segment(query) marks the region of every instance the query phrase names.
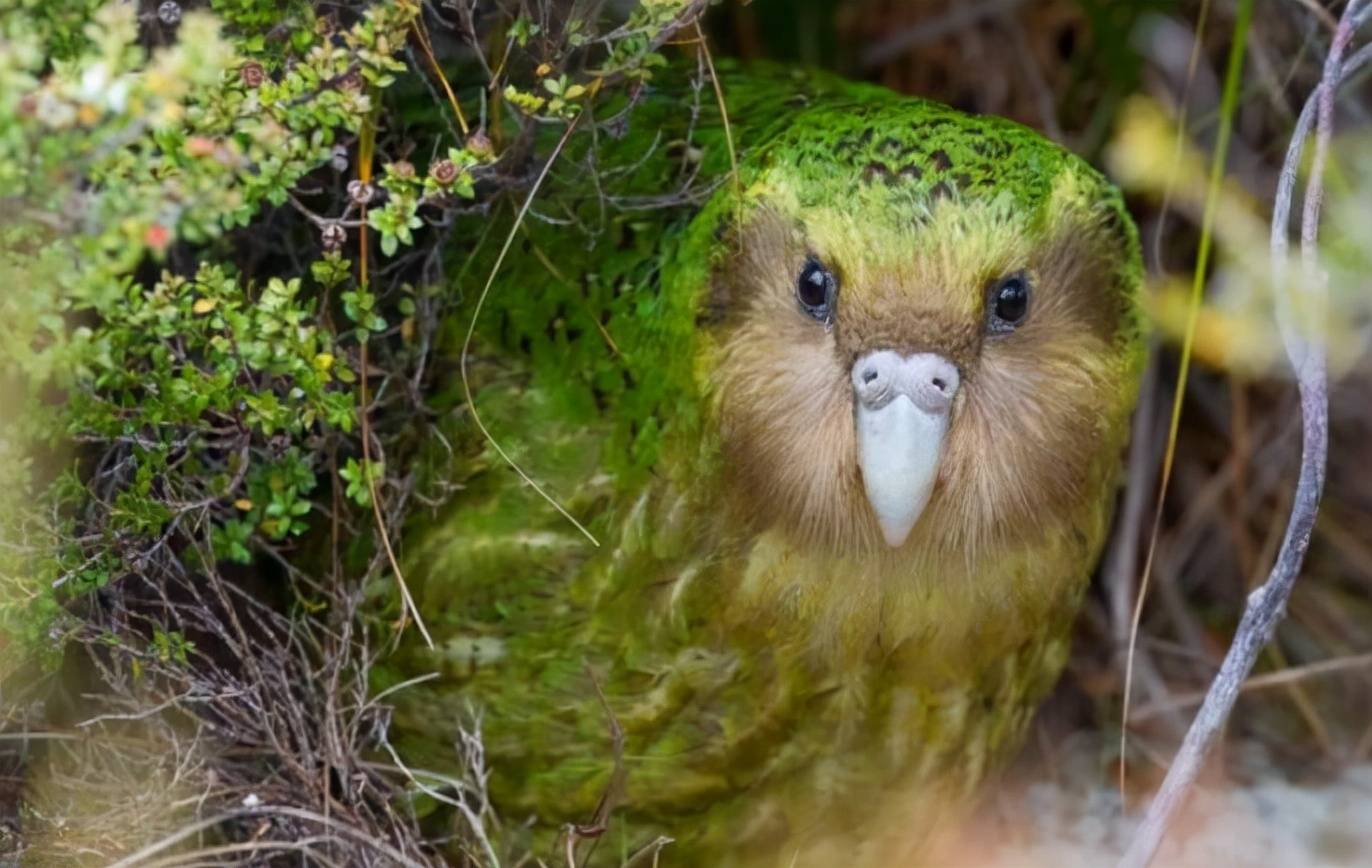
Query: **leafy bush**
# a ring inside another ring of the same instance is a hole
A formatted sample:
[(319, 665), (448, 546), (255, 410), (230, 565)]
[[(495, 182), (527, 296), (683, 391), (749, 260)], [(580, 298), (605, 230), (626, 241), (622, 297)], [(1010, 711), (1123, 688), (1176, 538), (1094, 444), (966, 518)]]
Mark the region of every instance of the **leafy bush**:
[[(343, 137), (356, 135), (376, 106), (376, 95), (404, 66), (394, 57), (418, 11), (412, 2), (371, 6), (351, 27), (332, 31), (322, 24), (291, 40), (292, 64), (258, 38), (232, 39), (209, 14), (189, 11), (176, 20), (172, 42), (150, 50), (144, 45), (166, 35), (164, 21), (140, 22), (131, 3), (93, 9), (74, 57), (60, 57), (75, 41), (71, 17), (7, 15), (0, 73), (0, 194), (8, 204), (0, 255), (7, 285), (24, 288), (0, 300), (0, 352), (5, 358), (5, 381), (24, 410), (5, 418), (5, 448), (30, 459), (6, 461), (6, 540), (21, 556), (5, 560), (0, 618), (5, 633), (35, 641), (44, 635), (59, 594), (80, 594), (131, 572), (155, 571), (178, 559), (177, 535), (208, 531), (217, 556), (245, 563), (254, 539), (275, 543), (303, 532), (324, 454), (356, 430), (355, 377), (344, 345), (385, 324), (356, 303), (347, 309), (365, 319), (357, 333), (331, 327), (328, 293), (342, 285), (349, 265), (335, 253), (323, 253), (311, 268), (244, 268), (240, 231), (272, 216), (307, 175), (337, 158)], [(254, 14), (244, 4), (231, 4), (231, 20), (263, 27), (300, 10)], [(46, 465), (32, 463), (34, 451), (48, 452)], [(55, 471), (64, 484), (44, 485)]]
[[(463, 28), (412, 0), (349, 5), (288, 0), (211, 0), (209, 4), (21, 1), (0, 17), (0, 282), (0, 416), (0, 689), (6, 690), (5, 725), (23, 716), (13, 677), (36, 658), (49, 667), (67, 649), (84, 648), (110, 691), (108, 702), (133, 709), (182, 708), (226, 742), (272, 746), (265, 756), (191, 762), (233, 798), (235, 782), (277, 780), (276, 800), (305, 809), (343, 799), (309, 769), (325, 761), (340, 781), (361, 773), (355, 759), (385, 733), (366, 698), (371, 651), (364, 637), (381, 623), (361, 609), (362, 589), (395, 576), (383, 539), (402, 522), (415, 490), (407, 459), (429, 433), (423, 386), (443, 314), (457, 301), (443, 268), (468, 268), (479, 240), (452, 237), (456, 215), (491, 213), (507, 195), (522, 196), (560, 133), (597, 101), (630, 108), (640, 87), (665, 61), (658, 48), (707, 5), (699, 0), (646, 0), (615, 20), (583, 19), (574, 4), (547, 3), (513, 16), (497, 3), (475, 3)], [(350, 706), (335, 752), (321, 759), (300, 724)], [(377, 777), (357, 795), (358, 817), (387, 817), (388, 783)], [(466, 39), (436, 43), (429, 31), (436, 22)], [(497, 71), (479, 54), (489, 44), (502, 52)], [(154, 727), (175, 742), (175, 725)], [(337, 673), (316, 686), (311, 674)]]

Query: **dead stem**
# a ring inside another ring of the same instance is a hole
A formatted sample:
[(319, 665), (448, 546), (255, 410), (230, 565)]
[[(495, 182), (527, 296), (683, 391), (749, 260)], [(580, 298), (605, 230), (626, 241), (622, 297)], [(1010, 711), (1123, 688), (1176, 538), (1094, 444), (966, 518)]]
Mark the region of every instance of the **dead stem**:
[(1342, 58), (1361, 19), (1358, 13), (1359, 0), (1350, 0), (1335, 32), (1319, 84), (1302, 111), (1287, 152), (1274, 205), (1270, 243), (1273, 268), (1278, 280), (1276, 314), (1287, 355), (1297, 375), (1301, 403), (1302, 447), (1300, 471), (1289, 523), (1276, 561), (1266, 582), (1252, 593), (1231, 646), (1186, 737), (1121, 864), (1122, 868), (1143, 868), (1152, 860), (1176, 812), (1188, 795), (1212, 746), (1217, 742), (1247, 676), (1262, 649), (1270, 642), (1280, 621), (1309, 546), (1324, 484), (1328, 445), (1328, 394), (1323, 342), (1319, 322), (1298, 321), (1286, 288), (1288, 221), (1297, 172), (1313, 114), (1318, 114), (1314, 153), (1304, 203), (1301, 236), (1303, 275), (1296, 291), (1311, 296), (1316, 310), (1322, 314), (1325, 286), (1319, 270), (1317, 243), (1323, 188), (1323, 170), (1332, 133), (1335, 90), (1340, 82), (1370, 55), (1366, 47), (1345, 64)]

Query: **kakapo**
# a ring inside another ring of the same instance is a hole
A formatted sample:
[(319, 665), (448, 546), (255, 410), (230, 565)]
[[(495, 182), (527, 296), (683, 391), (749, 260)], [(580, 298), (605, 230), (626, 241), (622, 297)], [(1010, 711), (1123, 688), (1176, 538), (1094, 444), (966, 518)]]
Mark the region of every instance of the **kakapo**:
[[(525, 220), (488, 294), (481, 295), (493, 254), (467, 270), (450, 353), (455, 359), (477, 304), (467, 367), (483, 432), (462, 406), (429, 469), (460, 488), (443, 509), (416, 522), (403, 541), (409, 581), (438, 648), (409, 644), (388, 667), (389, 682), (436, 670), (440, 677), (395, 693), (395, 742), (411, 763), (437, 771), (458, 767), (457, 731), (479, 713), (495, 809), (509, 826), (532, 822), (534, 847), (550, 847), (562, 827), (610, 818), (595, 858), (612, 865), (662, 834), (674, 840), (660, 854), (662, 865), (906, 865), (991, 768), (1009, 756), (1067, 660), (1070, 626), (1104, 543), (1144, 355), (1138, 236), (1117, 191), (1089, 164), (1022, 126), (818, 74), (728, 67), (722, 74), (738, 174), (710, 87), (668, 85), (564, 154), (536, 204), (548, 219)], [(510, 465), (516, 464), (597, 539), (596, 546)], [(486, 249), (498, 248), (512, 221), (497, 219)]]

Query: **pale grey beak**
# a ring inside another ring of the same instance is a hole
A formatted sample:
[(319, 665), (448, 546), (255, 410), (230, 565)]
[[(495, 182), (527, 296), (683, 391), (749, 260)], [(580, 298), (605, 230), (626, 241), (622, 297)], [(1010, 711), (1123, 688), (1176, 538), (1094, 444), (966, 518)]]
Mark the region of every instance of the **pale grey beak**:
[(856, 403), (856, 423), (859, 459), (866, 492), (887, 543), (894, 548), (902, 544), (919, 518), (933, 490), (952, 403), (960, 383), (957, 368), (942, 356), (926, 353), (905, 356), (884, 349), (864, 355), (853, 365), (851, 377)]

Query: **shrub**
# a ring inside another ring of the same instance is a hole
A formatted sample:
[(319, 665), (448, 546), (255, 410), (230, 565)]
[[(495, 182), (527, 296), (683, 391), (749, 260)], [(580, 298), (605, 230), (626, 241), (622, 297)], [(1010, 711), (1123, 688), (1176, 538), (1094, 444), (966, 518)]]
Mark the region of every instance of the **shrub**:
[[(0, 360), (0, 678), (7, 682), (6, 723), (25, 715), (13, 684), (37, 659), (45, 669), (75, 647), (95, 662), (112, 703), (139, 713), (178, 708), (220, 740), (274, 746), (250, 763), (196, 762), (224, 787), (220, 803), (263, 768), (287, 769), (278, 799), (306, 808), (341, 796), (309, 790), (297, 772), (321, 761), (346, 778), (363, 749), (384, 737), (384, 719), (356, 708), (337, 751), (319, 758), (295, 726), (252, 717), (262, 703), (298, 702), (303, 716), (326, 714), (341, 696), (365, 697), (374, 640), (360, 604), (363, 587), (395, 576), (382, 539), (402, 522), (414, 490), (406, 459), (427, 434), (426, 360), (454, 293), (442, 279), (444, 266), (463, 268), (477, 242), (452, 236), (454, 214), (485, 212), (507, 195), (522, 194), (557, 131), (597, 100), (625, 100), (665, 61), (657, 49), (706, 4), (681, 0), (646, 0), (615, 21), (582, 20), (570, 4), (541, 4), (537, 15), (512, 16), (485, 2), (455, 24), (409, 0), (350, 5), (289, 0), (212, 0), (205, 9), (172, 3), (22, 2), (0, 19), (0, 283)], [(391, 791), (378, 778), (353, 819), (380, 818)], [(487, 43), (509, 48), (497, 78), (473, 59)], [(435, 44), (428, 29), (437, 21), (466, 39)], [(310, 676), (325, 669), (337, 676), (317, 687)], [(274, 655), (267, 667), (243, 656)]]

